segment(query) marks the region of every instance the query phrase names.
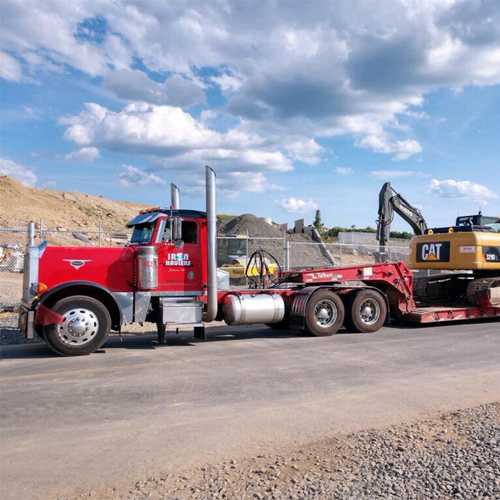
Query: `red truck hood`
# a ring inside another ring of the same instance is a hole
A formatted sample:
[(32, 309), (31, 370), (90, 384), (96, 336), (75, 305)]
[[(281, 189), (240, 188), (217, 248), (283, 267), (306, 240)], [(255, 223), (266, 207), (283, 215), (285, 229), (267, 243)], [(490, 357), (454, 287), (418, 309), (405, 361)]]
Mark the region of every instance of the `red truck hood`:
[(112, 291), (124, 292), (133, 290), (134, 274), (134, 260), (135, 252), (134, 247), (57, 247), (46, 247), (40, 261), (38, 281), (51, 288), (61, 283), (79, 281), (86, 281), (96, 283)]

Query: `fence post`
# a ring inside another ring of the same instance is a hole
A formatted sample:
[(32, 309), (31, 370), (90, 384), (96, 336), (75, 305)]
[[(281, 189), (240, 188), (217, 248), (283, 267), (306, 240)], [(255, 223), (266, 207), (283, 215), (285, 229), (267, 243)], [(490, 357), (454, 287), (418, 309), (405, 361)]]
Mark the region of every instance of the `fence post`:
[(287, 233), (283, 232), (283, 238), (282, 236), (283, 241), (282, 245), (283, 257), (283, 270), (287, 271), (288, 269), (288, 264), (287, 245), (286, 234)]
[(286, 239), (285, 250), (285, 270), (288, 271), (290, 270), (291, 262), (290, 258), (291, 252), (291, 242), (287, 240)]
[(39, 224), (39, 235), (40, 243), (43, 239), (43, 219), (40, 219)]
[(35, 224), (34, 222), (30, 222), (28, 225), (27, 230), (27, 242), (28, 246), (34, 246), (35, 242), (34, 243), (35, 237)]
[(249, 233), (247, 229), (246, 234), (246, 255), (244, 271), (245, 283), (245, 287), (248, 288), (248, 277), (246, 272), (245, 272), (249, 263), (249, 246), (250, 244)]

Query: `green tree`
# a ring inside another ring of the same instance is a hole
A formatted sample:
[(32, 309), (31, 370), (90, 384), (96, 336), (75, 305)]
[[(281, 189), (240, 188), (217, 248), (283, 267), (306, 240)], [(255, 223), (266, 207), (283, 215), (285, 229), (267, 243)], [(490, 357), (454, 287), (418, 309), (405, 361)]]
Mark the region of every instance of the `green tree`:
[(323, 222), (322, 224), (320, 211), (319, 209), (315, 211), (315, 216), (313, 224), (316, 229), (321, 229), (323, 226)]

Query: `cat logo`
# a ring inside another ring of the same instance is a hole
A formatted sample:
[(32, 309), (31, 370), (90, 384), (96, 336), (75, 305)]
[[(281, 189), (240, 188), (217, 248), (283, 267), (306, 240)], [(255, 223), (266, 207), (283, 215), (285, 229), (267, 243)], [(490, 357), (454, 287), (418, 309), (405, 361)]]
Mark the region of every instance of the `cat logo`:
[(433, 242), (431, 243), (421, 243), (417, 245), (417, 262), (449, 262), (450, 246), (450, 242)]

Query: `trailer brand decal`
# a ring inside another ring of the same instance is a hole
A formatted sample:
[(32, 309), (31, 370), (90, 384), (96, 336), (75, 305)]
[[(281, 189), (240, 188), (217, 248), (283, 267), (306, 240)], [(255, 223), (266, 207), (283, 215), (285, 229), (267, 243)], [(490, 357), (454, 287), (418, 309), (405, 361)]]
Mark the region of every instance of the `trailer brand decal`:
[(69, 262), (69, 264), (77, 270), (78, 270), (85, 265), (85, 263), (90, 262), (91, 262), (91, 260), (87, 260), (71, 259), (63, 259), (64, 261)]
[(450, 258), (450, 242), (434, 242), (432, 243), (419, 243), (417, 246), (417, 262), (448, 262)]
[(488, 262), (500, 262), (500, 247), (483, 247), (483, 253), (484, 259)]
[(189, 254), (180, 252), (178, 253), (167, 253), (167, 259), (164, 264), (165, 266), (184, 267), (188, 267), (192, 265), (189, 259)]
[(320, 273), (315, 273), (310, 275), (312, 280), (313, 279), (330, 279), (334, 280), (342, 278), (342, 275), (338, 274), (329, 273), (323, 272), (318, 272)]

